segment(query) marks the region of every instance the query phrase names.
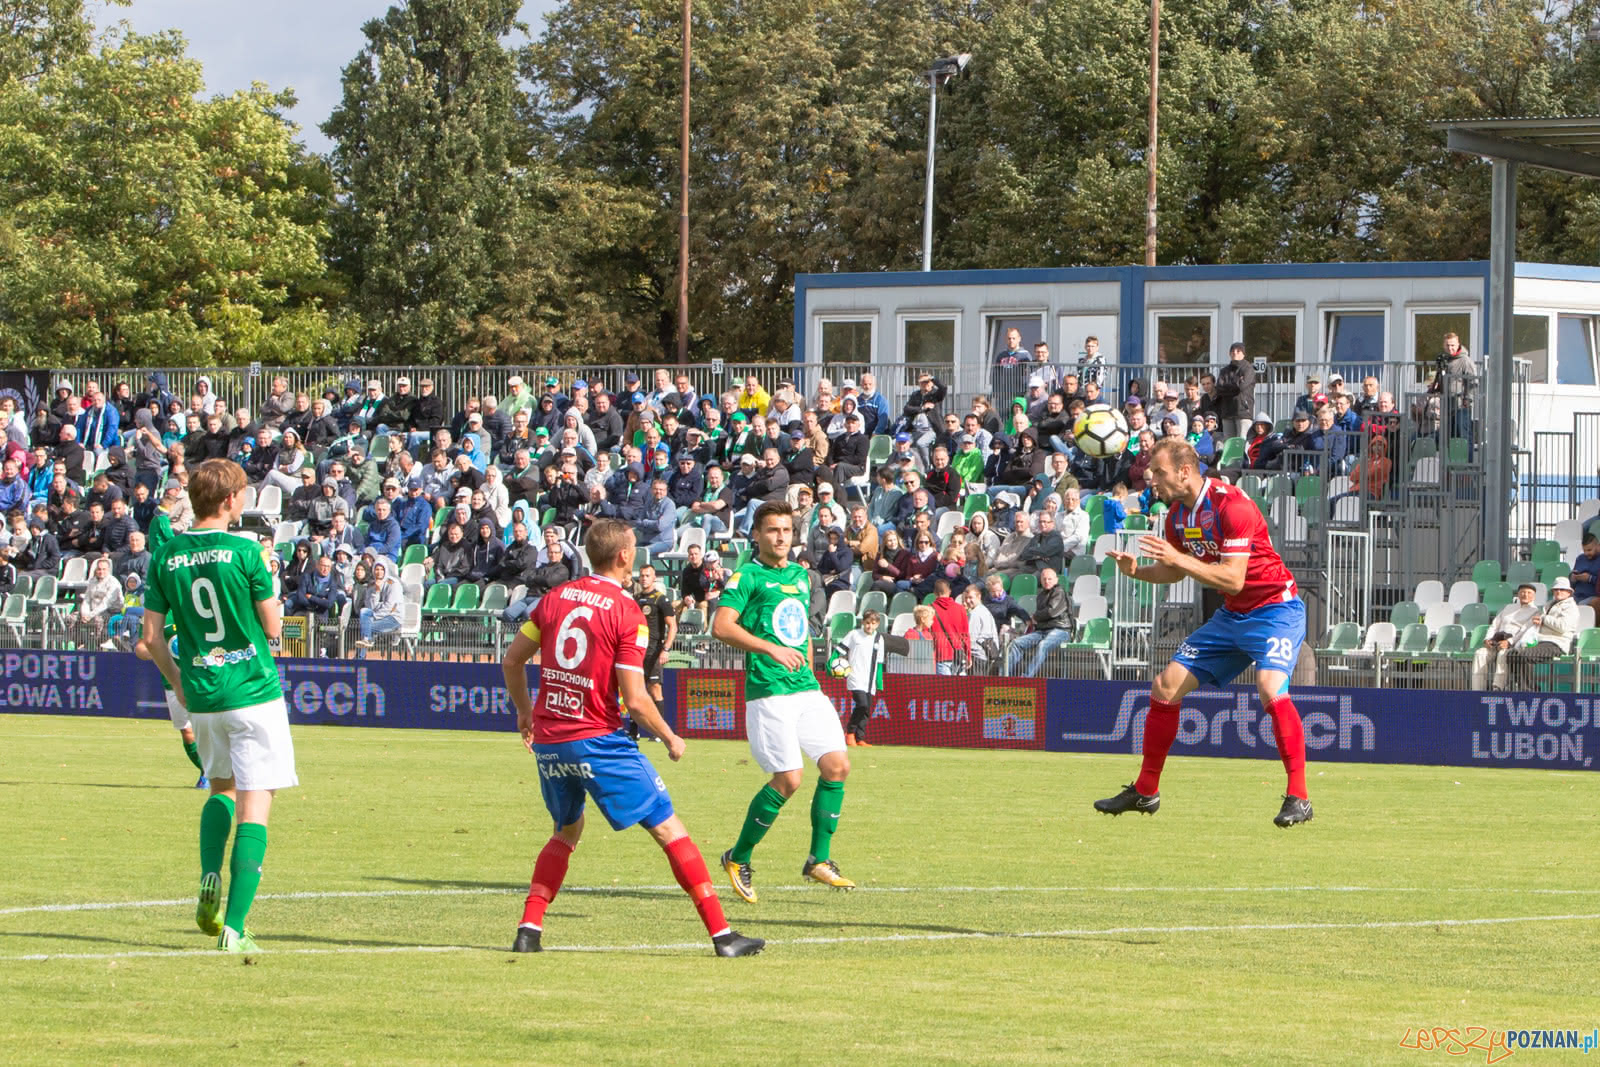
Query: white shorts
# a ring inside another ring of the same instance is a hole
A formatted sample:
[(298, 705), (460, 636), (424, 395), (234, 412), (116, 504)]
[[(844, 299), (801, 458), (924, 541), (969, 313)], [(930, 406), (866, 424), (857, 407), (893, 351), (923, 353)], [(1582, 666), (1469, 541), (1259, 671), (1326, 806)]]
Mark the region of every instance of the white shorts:
[(286, 705), (281, 698), (264, 704), (227, 711), (193, 715), (192, 722), (205, 775), (211, 779), (233, 779), (237, 790), (245, 791), (282, 789), (298, 785)]
[(815, 761), (828, 753), (844, 750), (846, 746), (841, 720), (831, 700), (819, 689), (799, 693), (781, 694), (746, 701), (746, 731), (752, 755), (763, 770), (770, 774), (802, 769), (802, 753)]
[(173, 691), (166, 689), (165, 694), (166, 704), (170, 718), (175, 728), (181, 731), (191, 727), (190, 716)]

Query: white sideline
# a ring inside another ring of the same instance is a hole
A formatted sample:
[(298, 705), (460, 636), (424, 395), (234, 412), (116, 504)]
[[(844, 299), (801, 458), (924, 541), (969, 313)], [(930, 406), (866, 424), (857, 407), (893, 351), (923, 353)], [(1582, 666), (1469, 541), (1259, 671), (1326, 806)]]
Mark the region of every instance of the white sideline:
[[(1357, 893), (1479, 893), (1517, 895), (1600, 895), (1600, 888), (1393, 887), (1371, 886), (1008, 886), (862, 886), (855, 891), (863, 893), (944, 893), (967, 894), (1000, 893)], [(308, 891), (258, 894), (257, 900), (312, 900), (319, 899), (499, 895), (521, 894), (522, 889), (482, 887), (405, 890)], [(0, 915), (115, 910), (192, 905), (194, 897), (172, 899), (48, 904), (0, 908)], [(596, 894), (654, 892), (676, 896), (682, 890), (676, 885), (659, 884), (653, 885), (563, 886), (562, 894)], [(815, 888), (806, 885), (763, 886), (762, 892), (812, 892)]]
[[(1099, 928), (1068, 928), (1048, 931), (998, 932), (954, 932), (843, 937), (812, 937), (768, 941), (768, 945), (821, 945), (1026, 939), (1162, 934), (1363, 930), (1485, 926), (1531, 923), (1587, 921), (1600, 920), (1600, 913), (1486, 918), (1444, 918), (1419, 920), (1330, 923), (1259, 923)], [(216, 950), (147, 950), (110, 953), (73, 953), (0, 956), (0, 962), (64, 960), (100, 960), (159, 957), (218, 957)], [(499, 950), (453, 946), (355, 946), (332, 948), (262, 950), (262, 955), (309, 955), (439, 953)], [(599, 953), (618, 952), (706, 950), (708, 946), (704, 940), (695, 942), (593, 946), (549, 946), (546, 951)]]

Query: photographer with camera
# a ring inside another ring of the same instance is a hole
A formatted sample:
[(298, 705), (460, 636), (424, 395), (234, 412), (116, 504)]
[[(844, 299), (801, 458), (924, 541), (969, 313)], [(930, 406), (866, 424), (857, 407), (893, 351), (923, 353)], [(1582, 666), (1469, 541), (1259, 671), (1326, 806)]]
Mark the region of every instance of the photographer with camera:
[(1447, 429), (1451, 437), (1463, 438), (1471, 444), (1474, 440), (1473, 427), (1473, 411), (1479, 380), (1473, 360), (1454, 332), (1444, 334), (1442, 351), (1436, 356), (1434, 385), (1441, 398), (1441, 429)]

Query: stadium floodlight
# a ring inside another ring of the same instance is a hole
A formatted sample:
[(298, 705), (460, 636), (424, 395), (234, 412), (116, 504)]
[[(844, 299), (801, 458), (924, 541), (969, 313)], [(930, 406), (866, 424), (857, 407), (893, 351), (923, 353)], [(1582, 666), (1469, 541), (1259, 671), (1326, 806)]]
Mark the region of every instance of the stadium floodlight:
[(922, 271), (931, 271), (935, 145), (937, 113), (937, 96), (939, 87), (965, 70), (972, 58), (969, 52), (938, 58), (924, 76), (930, 87), (930, 108), (928, 122), (927, 155), (925, 183), (925, 201), (922, 256)]

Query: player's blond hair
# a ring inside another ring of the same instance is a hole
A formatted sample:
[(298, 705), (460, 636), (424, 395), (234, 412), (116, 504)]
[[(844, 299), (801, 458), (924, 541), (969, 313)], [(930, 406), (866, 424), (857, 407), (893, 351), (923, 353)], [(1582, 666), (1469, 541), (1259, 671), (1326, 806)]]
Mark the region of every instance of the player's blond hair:
[(203, 461), (191, 476), (188, 486), (188, 494), (196, 520), (203, 520), (215, 517), (228, 497), (245, 489), (248, 483), (243, 469), (235, 462), (220, 458), (214, 458)]
[(585, 543), (586, 551), (592, 568), (597, 571), (609, 569), (617, 562), (620, 554), (633, 543), (634, 531), (627, 523), (615, 518), (602, 518), (595, 521), (588, 532)]

